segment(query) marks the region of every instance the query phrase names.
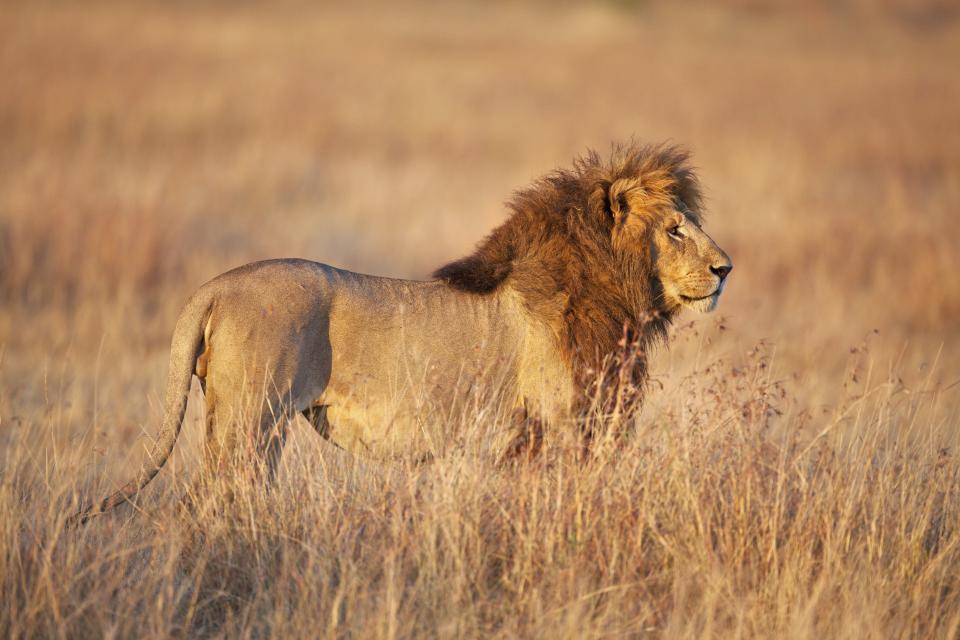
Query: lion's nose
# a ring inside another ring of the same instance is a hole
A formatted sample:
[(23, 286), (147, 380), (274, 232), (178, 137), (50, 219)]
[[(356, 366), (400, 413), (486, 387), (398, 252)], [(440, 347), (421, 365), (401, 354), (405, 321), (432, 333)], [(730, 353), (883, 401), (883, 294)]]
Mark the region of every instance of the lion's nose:
[(733, 267), (732, 263), (728, 263), (720, 265), (711, 266), (710, 270), (720, 278), (721, 282), (725, 279), (732, 269)]

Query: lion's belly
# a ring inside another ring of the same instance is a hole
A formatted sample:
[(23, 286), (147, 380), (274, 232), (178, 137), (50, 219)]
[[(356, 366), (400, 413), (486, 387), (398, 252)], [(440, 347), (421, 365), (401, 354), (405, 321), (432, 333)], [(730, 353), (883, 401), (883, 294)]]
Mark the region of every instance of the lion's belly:
[(441, 454), (476, 425), (478, 412), (482, 412), (488, 424), (493, 425), (516, 405), (516, 389), (514, 367), (512, 362), (500, 367), (481, 367), (465, 358), (450, 358), (431, 363), (409, 355), (382, 358), (380, 364), (333, 361), (330, 382), (317, 402), (328, 407), (326, 416), (331, 440), (348, 451), (379, 458), (423, 458)]
[(341, 401), (333, 400), (327, 409), (328, 433), (329, 439), (346, 450), (359, 455), (380, 459), (404, 458), (423, 459), (441, 455), (456, 435), (455, 425), (445, 421), (440, 416), (423, 411), (419, 412), (402, 405), (383, 403), (364, 404), (350, 399)]

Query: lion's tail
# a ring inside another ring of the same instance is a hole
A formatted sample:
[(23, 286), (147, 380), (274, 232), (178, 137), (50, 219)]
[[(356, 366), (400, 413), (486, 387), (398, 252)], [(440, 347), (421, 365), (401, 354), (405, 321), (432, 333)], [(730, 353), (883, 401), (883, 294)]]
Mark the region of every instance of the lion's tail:
[(126, 483), (122, 488), (102, 500), (99, 505), (91, 505), (70, 517), (67, 522), (68, 528), (86, 523), (90, 519), (109, 511), (115, 507), (132, 499), (156, 476), (171, 454), (181, 429), (195, 364), (204, 342), (212, 305), (212, 296), (203, 289), (193, 296), (182, 311), (175, 327), (171, 347), (162, 427), (146, 461), (135, 478)]

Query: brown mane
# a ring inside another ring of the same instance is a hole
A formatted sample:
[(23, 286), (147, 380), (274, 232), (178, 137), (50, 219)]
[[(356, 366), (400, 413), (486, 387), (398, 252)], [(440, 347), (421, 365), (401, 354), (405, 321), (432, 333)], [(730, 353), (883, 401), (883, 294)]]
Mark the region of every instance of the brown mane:
[[(564, 351), (578, 377), (588, 376), (625, 345), (636, 343), (642, 349), (651, 339), (662, 336), (672, 314), (659, 304), (661, 293), (649, 241), (625, 251), (616, 251), (612, 235), (615, 223), (614, 210), (627, 209), (619, 184), (640, 184), (634, 192), (631, 213), (653, 217), (664, 205), (682, 208), (699, 225), (701, 201), (699, 185), (685, 150), (671, 145), (641, 145), (632, 143), (615, 146), (606, 161), (593, 150), (574, 160), (572, 169), (558, 169), (515, 194), (508, 204), (512, 215), (481, 242), (473, 254), (439, 268), (433, 275), (455, 288), (484, 296), (508, 285), (520, 294), (529, 310), (557, 328)], [(644, 357), (635, 365), (634, 382), (642, 382), (647, 372)]]

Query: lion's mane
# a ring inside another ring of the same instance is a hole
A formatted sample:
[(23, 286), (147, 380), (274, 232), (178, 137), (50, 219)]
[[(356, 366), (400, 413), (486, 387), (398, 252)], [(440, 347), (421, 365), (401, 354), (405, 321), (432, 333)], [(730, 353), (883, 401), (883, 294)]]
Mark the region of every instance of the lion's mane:
[[(615, 146), (607, 159), (592, 150), (574, 160), (572, 168), (555, 170), (514, 195), (508, 203), (510, 217), (486, 237), (472, 254), (439, 268), (433, 275), (458, 289), (483, 295), (492, 293), (508, 283), (522, 296), (529, 311), (558, 326), (563, 352), (578, 375), (593, 374), (606, 358), (629, 344), (646, 345), (650, 340), (662, 336), (672, 314), (660, 305), (661, 294), (648, 241), (629, 252), (615, 252), (612, 240), (613, 215), (610, 201), (623, 196), (617, 192), (618, 181), (639, 180), (644, 209), (633, 214), (655, 217), (664, 206), (682, 207), (695, 222), (700, 223), (701, 191), (686, 150), (672, 145), (641, 145), (632, 143)], [(647, 372), (643, 357), (634, 375), (641, 380)]]

